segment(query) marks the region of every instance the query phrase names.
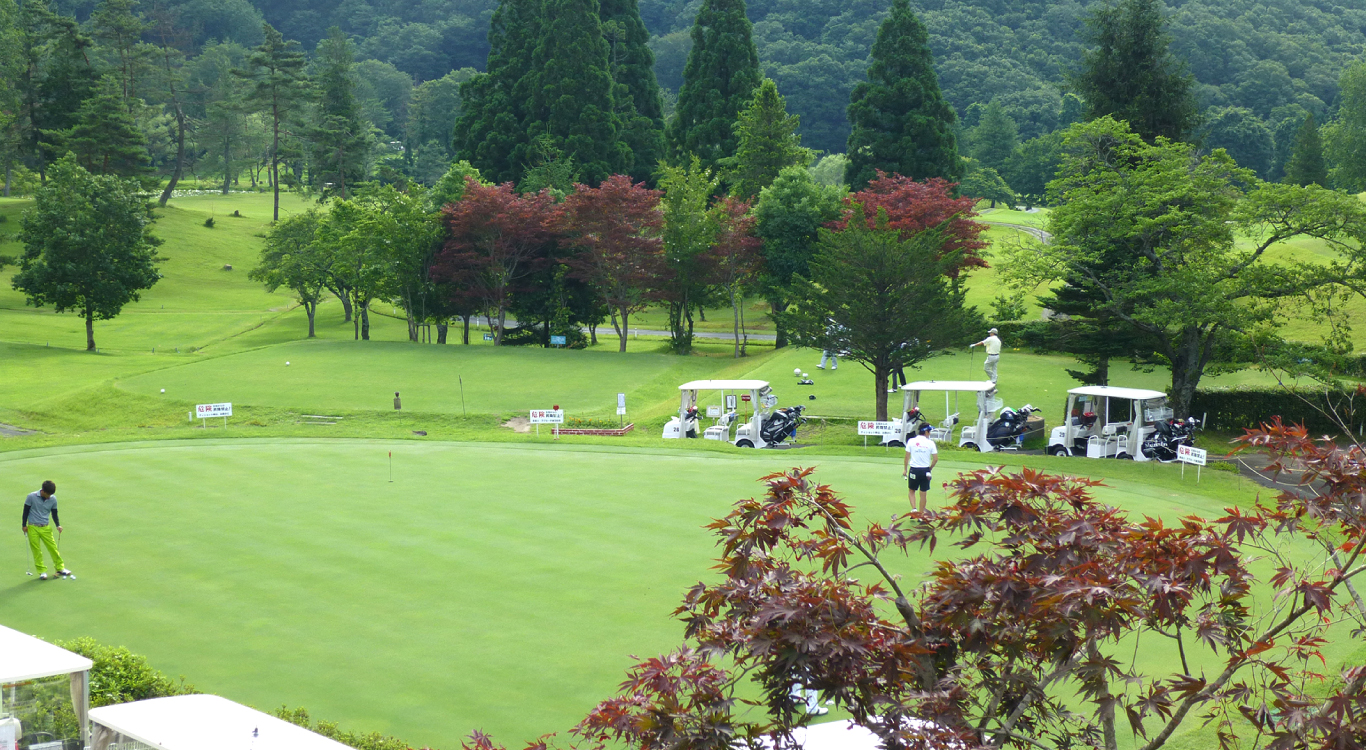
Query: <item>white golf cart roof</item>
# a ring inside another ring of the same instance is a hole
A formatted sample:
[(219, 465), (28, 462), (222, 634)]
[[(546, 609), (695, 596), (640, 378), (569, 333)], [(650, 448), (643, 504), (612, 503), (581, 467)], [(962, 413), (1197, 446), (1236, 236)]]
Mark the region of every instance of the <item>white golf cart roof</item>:
[(1084, 386), (1069, 390), (1068, 394), (1137, 400), (1147, 400), (1166, 397), (1165, 393), (1153, 390), (1104, 386)]
[(940, 381), (931, 380), (927, 381), (917, 381), (905, 384), (900, 389), (904, 391), (935, 391), (958, 392), (986, 392), (996, 388), (996, 384), (990, 381)]
[(143, 743), (157, 750), (297, 750), (350, 750), (347, 746), (275, 717), (215, 695), (198, 694), (144, 700), (95, 708), (90, 711), (91, 722)]
[(698, 380), (683, 384), (679, 387), (679, 391), (706, 390), (757, 390), (770, 386), (769, 382), (760, 380)]
[(29, 680), (88, 671), (92, 666), (92, 661), (82, 656), (37, 638), (0, 625), (0, 684), (11, 684)]

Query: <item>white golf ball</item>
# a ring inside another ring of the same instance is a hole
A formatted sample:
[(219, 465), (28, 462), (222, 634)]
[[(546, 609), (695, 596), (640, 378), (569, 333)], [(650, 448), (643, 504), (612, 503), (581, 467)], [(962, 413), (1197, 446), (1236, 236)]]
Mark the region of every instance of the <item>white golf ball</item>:
[(159, 391), (162, 393), (164, 393), (166, 392), (165, 388), (163, 388)]
[(286, 366), (289, 366), (290, 364), (290, 363), (288, 360), (286, 363)]
[(799, 375), (802, 373), (801, 372), (800, 368), (794, 368), (794, 375)]
[(801, 377), (805, 378), (809, 377), (807, 373), (803, 372), (802, 374), (801, 372)]

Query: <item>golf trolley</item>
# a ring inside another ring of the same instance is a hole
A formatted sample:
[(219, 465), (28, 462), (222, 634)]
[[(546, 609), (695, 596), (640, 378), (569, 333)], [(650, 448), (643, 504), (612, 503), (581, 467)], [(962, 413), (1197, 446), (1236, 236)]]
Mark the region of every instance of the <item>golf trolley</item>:
[[(1003, 402), (995, 395), (996, 384), (989, 381), (914, 381), (902, 386), (903, 404), (901, 417), (893, 421), (897, 434), (883, 436), (883, 445), (903, 448), (908, 439), (914, 435), (920, 424), (928, 422), (920, 409), (921, 392), (943, 391), (945, 395), (945, 420), (931, 426), (930, 438), (938, 442), (950, 442), (953, 438), (953, 428), (960, 423), (959, 394), (973, 394), (975, 414), (972, 422), (963, 425), (959, 433), (958, 446), (973, 447), (983, 452), (998, 450), (985, 437), (994, 413), (1001, 408)], [(950, 394), (953, 394), (953, 402), (950, 406)]]
[[(698, 438), (729, 442), (741, 448), (761, 448), (780, 443), (795, 435), (796, 429), (803, 422), (801, 405), (780, 409), (767, 381), (753, 380), (704, 380), (685, 383), (679, 387), (681, 394), (679, 413), (663, 426), (663, 439)], [(705, 417), (714, 421), (710, 426), (700, 427), (699, 394), (708, 391), (720, 391), (724, 406), (708, 405)], [(740, 421), (740, 411), (752, 409), (752, 414), (744, 421)]]
[(1085, 456), (1089, 458), (1112, 458), (1142, 461), (1150, 460), (1141, 449), (1145, 440), (1156, 431), (1155, 424), (1171, 419), (1174, 411), (1168, 406), (1165, 393), (1152, 390), (1104, 386), (1085, 386), (1069, 390), (1063, 425), (1052, 429), (1048, 443), (1048, 454), (1060, 456)]

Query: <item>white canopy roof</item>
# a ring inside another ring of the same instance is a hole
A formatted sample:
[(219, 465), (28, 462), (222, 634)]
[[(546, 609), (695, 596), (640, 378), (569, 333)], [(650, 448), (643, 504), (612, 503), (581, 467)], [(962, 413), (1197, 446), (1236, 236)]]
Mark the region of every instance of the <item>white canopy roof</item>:
[(995, 388), (996, 384), (990, 381), (940, 381), (931, 380), (927, 381), (915, 381), (902, 386), (902, 391), (928, 391), (969, 392), (982, 392), (989, 391)]
[(1105, 386), (1084, 386), (1069, 390), (1069, 394), (1137, 400), (1146, 400), (1166, 397), (1165, 393), (1152, 390)]
[(753, 380), (698, 380), (683, 384), (678, 389), (682, 391), (689, 390), (758, 390), (769, 386), (769, 381)]
[(160, 750), (320, 750), (350, 750), (347, 746), (275, 717), (215, 695), (198, 694), (152, 699), (95, 708), (90, 711), (90, 721)]
[(92, 660), (34, 637), (0, 625), (0, 685), (47, 677), (87, 671), (92, 667)]
[[(804, 750), (879, 750), (882, 741), (878, 736), (866, 728), (847, 720), (840, 720), (798, 728), (793, 731), (793, 740)], [(912, 727), (928, 729), (933, 726), (930, 722), (917, 719), (909, 719)], [(766, 737), (764, 743), (766, 747), (772, 747), (772, 740)]]

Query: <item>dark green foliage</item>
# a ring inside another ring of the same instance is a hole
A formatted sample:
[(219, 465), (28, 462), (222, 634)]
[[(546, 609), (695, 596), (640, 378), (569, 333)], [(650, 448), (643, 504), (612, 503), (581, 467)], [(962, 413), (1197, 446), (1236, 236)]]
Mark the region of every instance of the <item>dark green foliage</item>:
[(106, 75), (100, 80), (96, 89), (81, 105), (76, 123), (71, 129), (61, 132), (59, 142), (72, 153), (86, 170), (98, 174), (109, 174), (127, 177), (147, 172), (147, 156), (145, 139), (130, 115), (121, 93), (119, 82), (112, 76)]
[(264, 40), (248, 57), (245, 71), (239, 74), (252, 82), (247, 95), (249, 104), (268, 118), (271, 130), (270, 167), (273, 178), (273, 220), (279, 220), (279, 183), (280, 139), (281, 131), (291, 119), (297, 117), (306, 101), (307, 81), (304, 71), (305, 58), (297, 43), (287, 41), (272, 27), (265, 25), (262, 29)]
[(90, 706), (97, 707), (148, 699), (197, 693), (196, 689), (182, 680), (172, 680), (151, 666), (145, 657), (133, 653), (126, 648), (102, 644), (89, 637), (83, 637), (55, 644), (90, 659), (93, 663), (90, 673)]
[(448, 163), (455, 153), (451, 141), (456, 120), (460, 117), (463, 109), (459, 91), (462, 84), (478, 74), (473, 68), (464, 68), (447, 74), (437, 79), (426, 81), (414, 88), (408, 106), (404, 135), (406, 147), (420, 157), (429, 143), (437, 143), (442, 161)]
[(458, 158), (467, 160), (493, 183), (514, 182), (520, 179), (525, 168), (524, 160), (529, 144), (525, 123), (530, 92), (523, 83), (534, 69), (534, 59), (543, 24), (544, 8), (542, 0), (502, 0), (492, 19), (488, 34), (490, 50), (485, 74), (477, 75), (459, 87), (463, 110), (455, 125), (453, 144)]
[(637, 0), (601, 0), (599, 14), (609, 46), (609, 60), (612, 77), (615, 84), (614, 97), (621, 128), (621, 138), (631, 150), (634, 159), (628, 173), (637, 181), (652, 181), (655, 168), (664, 154), (664, 124), (661, 93), (654, 71), (654, 55), (648, 44), (650, 36), (640, 15)]
[(1010, 207), (1016, 203), (1017, 195), (995, 169), (980, 165), (975, 159), (968, 162), (966, 174), (961, 182), (959, 191), (962, 195), (981, 200), (991, 201), (991, 207), (995, 208), (998, 202)]
[[(820, 228), (839, 218), (843, 209), (843, 189), (818, 183), (806, 168), (791, 166), (783, 170), (773, 182), (762, 190), (755, 208), (756, 232), (763, 241), (764, 273), (761, 279), (762, 293), (773, 311), (781, 313), (787, 309), (791, 286), (795, 277), (809, 275), (809, 261), (815, 253)], [(787, 331), (778, 318), (776, 328), (777, 348), (787, 344)]]
[(1289, 394), (1281, 387), (1236, 386), (1231, 388), (1213, 387), (1196, 390), (1190, 414), (1206, 418), (1205, 428), (1235, 434), (1269, 421), (1274, 416), (1279, 416), (1287, 424), (1303, 424), (1313, 434), (1338, 434), (1342, 430), (1326, 416), (1331, 406), (1338, 409), (1354, 395), (1354, 391), (1298, 388)]
[(1002, 169), (1013, 154), (1018, 144), (1018, 129), (1015, 122), (1005, 111), (998, 100), (994, 99), (983, 109), (981, 120), (971, 129), (967, 139), (969, 154), (987, 168), (998, 170)]
[(598, 0), (547, 0), (544, 31), (535, 55), (533, 71), (518, 85), (531, 93), (530, 111), (523, 124), (528, 139), (541, 151), (550, 148), (566, 155), (579, 165), (580, 178), (592, 186), (635, 165), (629, 148), (620, 138), (621, 126), (613, 99), (613, 80), (609, 69), (608, 48), (598, 16)]
[(1271, 114), (1268, 123), (1272, 131), (1275, 153), (1268, 179), (1280, 181), (1284, 176), (1284, 168), (1290, 157), (1300, 129), (1310, 112), (1297, 104), (1293, 104), (1276, 108)]
[(722, 161), (732, 196), (751, 201), (765, 188), (769, 186), (783, 169), (793, 166), (807, 167), (813, 159), (811, 151), (802, 147), (797, 133), (799, 118), (787, 114), (785, 102), (772, 79), (765, 79), (755, 91), (753, 99), (740, 114), (735, 126), (738, 141), (736, 155)]
[(691, 32), (692, 48), (688, 56), (674, 118), (669, 125), (667, 136), (674, 159), (681, 162), (688, 155), (697, 155), (704, 169), (715, 169), (724, 158), (734, 156), (738, 143), (734, 128), (739, 113), (749, 102), (761, 78), (758, 56), (744, 0), (703, 0)]
[(1086, 40), (1093, 46), (1083, 56), (1081, 66), (1071, 78), (1071, 85), (1087, 104), (1086, 115), (1089, 120), (1109, 116), (1119, 121), (1128, 121), (1133, 132), (1150, 141), (1159, 136), (1174, 140), (1186, 139), (1198, 122), (1198, 112), (1193, 90), (1195, 81), (1185, 66), (1170, 50), (1171, 37), (1167, 30), (1160, 0), (1118, 0), (1095, 9), (1088, 19), (1089, 34)]
[(1224, 148), (1240, 166), (1253, 170), (1259, 177), (1266, 178), (1271, 170), (1275, 155), (1275, 146), (1272, 133), (1263, 120), (1247, 108), (1220, 107), (1212, 108), (1205, 113), (1201, 131), (1203, 147), (1208, 150)]
[(1059, 131), (1025, 141), (1015, 152), (1007, 164), (1003, 175), (1013, 190), (1031, 204), (1044, 204), (1046, 196), (1048, 183), (1054, 178), (1061, 161), (1062, 136)]
[(1285, 168), (1284, 182), (1302, 186), (1314, 184), (1326, 187), (1328, 182), (1327, 165), (1324, 158), (1322, 143), (1314, 117), (1311, 113), (1305, 120), (1294, 140), (1293, 150)]
[(313, 720), (308, 711), (303, 708), (290, 709), (286, 706), (282, 706), (271, 713), (276, 717), (310, 730), (325, 737), (335, 740), (358, 750), (413, 750), (409, 744), (396, 738), (373, 732), (364, 734), (352, 731), (342, 730), (336, 722)]
[(39, 306), (51, 305), (57, 312), (75, 311), (85, 319), (88, 350), (94, 350), (93, 321), (116, 318), (123, 306), (140, 298), (141, 291), (151, 288), (159, 279), (155, 248), (161, 241), (150, 234), (152, 220), (144, 198), (133, 183), (108, 175), (93, 175), (79, 165), (72, 154), (53, 165), (48, 183), (38, 191), (32, 207), (23, 214), (19, 238), (25, 248), (19, 259), (20, 270), (11, 278), (13, 288), (24, 293), (27, 305)]
[(353, 53), (351, 43), (339, 28), (334, 27), (318, 49), (319, 68), (315, 78), (318, 94), (318, 105), (309, 135), (315, 151), (316, 179), (325, 196), (334, 193), (345, 199), (348, 194), (347, 183), (355, 184), (365, 178), (364, 167), (373, 146), (370, 124), (363, 118), (355, 90)]
[(962, 165), (957, 150), (955, 130), (956, 114), (941, 94), (925, 27), (911, 10), (907, 0), (894, 0), (891, 14), (879, 29), (868, 72), (868, 82), (859, 84), (852, 93), (848, 112), (853, 129), (848, 142), (849, 163), (846, 180), (853, 190), (861, 189), (881, 171), (920, 180), (936, 177), (957, 181), (962, 176)]

